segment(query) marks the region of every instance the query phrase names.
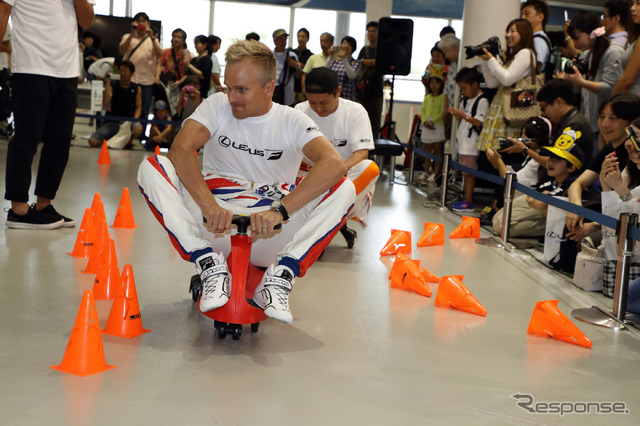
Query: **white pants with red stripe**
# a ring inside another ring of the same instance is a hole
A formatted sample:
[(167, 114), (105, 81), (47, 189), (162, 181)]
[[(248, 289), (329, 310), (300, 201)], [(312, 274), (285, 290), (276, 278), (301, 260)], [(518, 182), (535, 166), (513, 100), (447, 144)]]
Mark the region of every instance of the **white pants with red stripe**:
[(356, 197), (353, 208), (349, 214), (347, 219), (352, 219), (358, 221), (365, 227), (364, 221), (370, 209), (372, 203), (372, 199), (375, 191), (375, 186), (380, 174), (379, 169), (375, 162), (367, 159), (360, 162), (353, 166), (347, 173), (346, 177), (354, 184), (356, 191)]
[[(267, 267), (283, 257), (289, 257), (297, 260), (300, 266), (300, 275), (303, 276), (307, 269), (319, 256), (345, 221), (355, 199), (355, 188), (350, 180), (344, 178), (341, 182), (294, 213), (276, 234), (267, 238), (259, 235), (254, 237), (250, 261), (254, 266)], [(230, 234), (213, 234), (206, 229), (203, 223), (201, 210), (180, 181), (170, 160), (162, 156), (150, 156), (140, 165), (138, 173), (139, 188), (157, 219), (165, 227), (174, 246), (185, 260), (190, 260), (194, 253), (210, 248), (226, 257), (230, 254)], [(267, 210), (272, 201), (284, 197), (293, 186), (289, 184), (258, 184), (236, 178), (202, 173), (220, 206), (238, 215)]]

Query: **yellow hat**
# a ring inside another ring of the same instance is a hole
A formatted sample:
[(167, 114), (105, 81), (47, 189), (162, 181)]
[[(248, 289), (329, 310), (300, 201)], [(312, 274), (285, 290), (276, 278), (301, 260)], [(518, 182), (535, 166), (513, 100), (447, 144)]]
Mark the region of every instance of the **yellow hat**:
[(444, 72), (445, 68), (443, 65), (439, 64), (432, 64), (429, 71), (428, 76), (428, 78), (434, 77), (444, 81)]

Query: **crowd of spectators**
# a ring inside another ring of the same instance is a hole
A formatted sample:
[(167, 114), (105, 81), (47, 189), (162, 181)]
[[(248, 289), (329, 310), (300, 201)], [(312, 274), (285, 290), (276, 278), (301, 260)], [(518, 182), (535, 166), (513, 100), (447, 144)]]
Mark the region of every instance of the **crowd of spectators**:
[[(549, 6), (544, 0), (529, 0), (521, 4), (521, 15), (506, 26), (503, 50), (493, 49), (491, 39), (468, 55), (481, 57), (482, 88), (492, 100), (488, 108), (471, 108), (480, 93), (469, 93), (469, 68), (458, 71), (453, 59), (459, 57), (460, 41), (453, 33), (444, 34), (431, 52), (431, 61), (423, 79), (428, 94), (423, 104), (422, 131), (429, 136), (422, 138), (425, 151), (435, 152), (431, 146), (436, 122), (449, 126), (457, 122), (457, 159), (465, 167), (496, 173), (504, 177), (507, 172), (515, 172), (517, 181), (550, 196), (565, 196), (573, 204), (617, 218), (620, 212), (640, 212), (639, 181), (640, 148), (636, 134), (640, 120), (640, 50), (636, 49), (640, 26), (640, 1), (612, 0), (606, 2), (602, 16), (590, 11), (580, 12), (566, 21), (561, 32), (546, 34), (545, 29), (549, 15)], [(571, 274), (579, 261), (577, 254), (581, 246), (604, 247), (603, 293), (612, 298), (617, 259), (615, 230), (606, 228), (567, 211), (558, 249), (551, 261), (553, 266)], [(511, 205), (510, 236), (544, 238), (548, 233), (547, 204), (533, 197), (518, 194)], [(442, 66), (449, 66), (445, 79), (445, 91), (457, 81), (462, 97), (451, 101), (438, 120), (434, 120), (434, 94), (438, 92)], [(481, 222), (501, 232), (504, 219), (502, 188), (498, 188), (493, 204), (481, 211)], [(466, 175), (464, 197), (452, 204), (452, 210), (462, 212), (476, 211), (473, 202), (473, 177)], [(418, 182), (422, 184), (437, 181), (438, 168), (431, 172), (428, 162)], [(630, 279), (640, 278), (640, 257), (634, 252)], [(523, 125), (513, 111), (514, 106), (531, 114)], [(469, 151), (468, 139), (477, 131), (476, 142)]]

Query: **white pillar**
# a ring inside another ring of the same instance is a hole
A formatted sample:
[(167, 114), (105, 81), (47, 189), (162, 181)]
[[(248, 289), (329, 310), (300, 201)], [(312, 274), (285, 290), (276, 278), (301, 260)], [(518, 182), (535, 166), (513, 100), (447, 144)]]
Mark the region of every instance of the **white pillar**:
[(211, 35), (215, 34), (214, 31), (214, 18), (215, 0), (210, 0), (209, 21), (209, 31), (208, 35)]
[(367, 23), (371, 21), (379, 21), (380, 18), (385, 17), (389, 17), (391, 16), (393, 0), (367, 0), (365, 10)]
[(340, 45), (343, 37), (349, 35), (349, 18), (350, 14), (346, 12), (337, 12), (336, 21), (336, 30), (335, 35), (334, 46)]
[(465, 0), (463, 12), (463, 36), (461, 41), (460, 56), (458, 70), (465, 66), (474, 66), (482, 60), (475, 58), (469, 60), (465, 60), (464, 46), (476, 45), (486, 41), (489, 37), (494, 36), (500, 38), (503, 50), (506, 47), (504, 37), (508, 23), (512, 20), (520, 17), (520, 0)]

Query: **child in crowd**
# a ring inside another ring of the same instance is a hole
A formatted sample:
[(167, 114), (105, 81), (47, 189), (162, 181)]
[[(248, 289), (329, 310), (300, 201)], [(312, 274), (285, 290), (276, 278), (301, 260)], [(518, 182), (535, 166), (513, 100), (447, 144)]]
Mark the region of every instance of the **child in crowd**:
[[(447, 100), (443, 93), (444, 87), (444, 66), (433, 63), (428, 79), (428, 92), (423, 101), (421, 109), (421, 118), (422, 122), (421, 141), (425, 152), (430, 153), (437, 156), (441, 156), (441, 145), (445, 139), (445, 134), (443, 114), (447, 107)], [(425, 157), (424, 164), (424, 171), (419, 177), (417, 182), (421, 183), (434, 182), (436, 176), (440, 173), (441, 163), (437, 162), (434, 165), (434, 173), (430, 174), (431, 160)]]
[[(543, 147), (539, 152), (540, 163), (544, 164), (547, 176), (534, 188), (540, 192), (553, 196), (565, 196), (569, 187), (579, 175), (580, 170), (583, 166), (584, 156), (579, 146), (572, 141), (559, 138), (553, 147)], [(513, 200), (510, 224), (510, 235), (514, 237), (532, 237), (545, 235), (547, 204), (527, 195), (519, 195)], [(503, 223), (504, 210), (500, 209), (493, 218), (493, 227), (496, 233), (500, 234)], [(499, 155), (491, 148), (487, 151), (487, 155), (494, 164), (495, 155), (499, 159)], [(501, 173), (507, 169), (500, 159), (501, 167), (497, 167)]]
[[(169, 148), (173, 140), (174, 132), (172, 124), (154, 123), (151, 126), (149, 141), (146, 144), (145, 148), (149, 150), (154, 150), (157, 145), (163, 148)], [(169, 110), (165, 101), (159, 100), (154, 103), (154, 120), (163, 121), (169, 119)]]
[(200, 81), (195, 75), (188, 75), (184, 85), (181, 90), (176, 111), (181, 120), (184, 120), (190, 116), (200, 104), (202, 101), (200, 90), (201, 86)]
[[(459, 122), (456, 137), (458, 148), (458, 156), (460, 164), (472, 169), (477, 169), (477, 141), (483, 125), (489, 106), (488, 100), (480, 88), (481, 75), (475, 68), (463, 68), (456, 75), (455, 79), (463, 95), (462, 110), (452, 107), (448, 108), (449, 113), (453, 115)], [(464, 172), (464, 199), (452, 203), (452, 209), (459, 212), (474, 211), (473, 194), (476, 178)]]

